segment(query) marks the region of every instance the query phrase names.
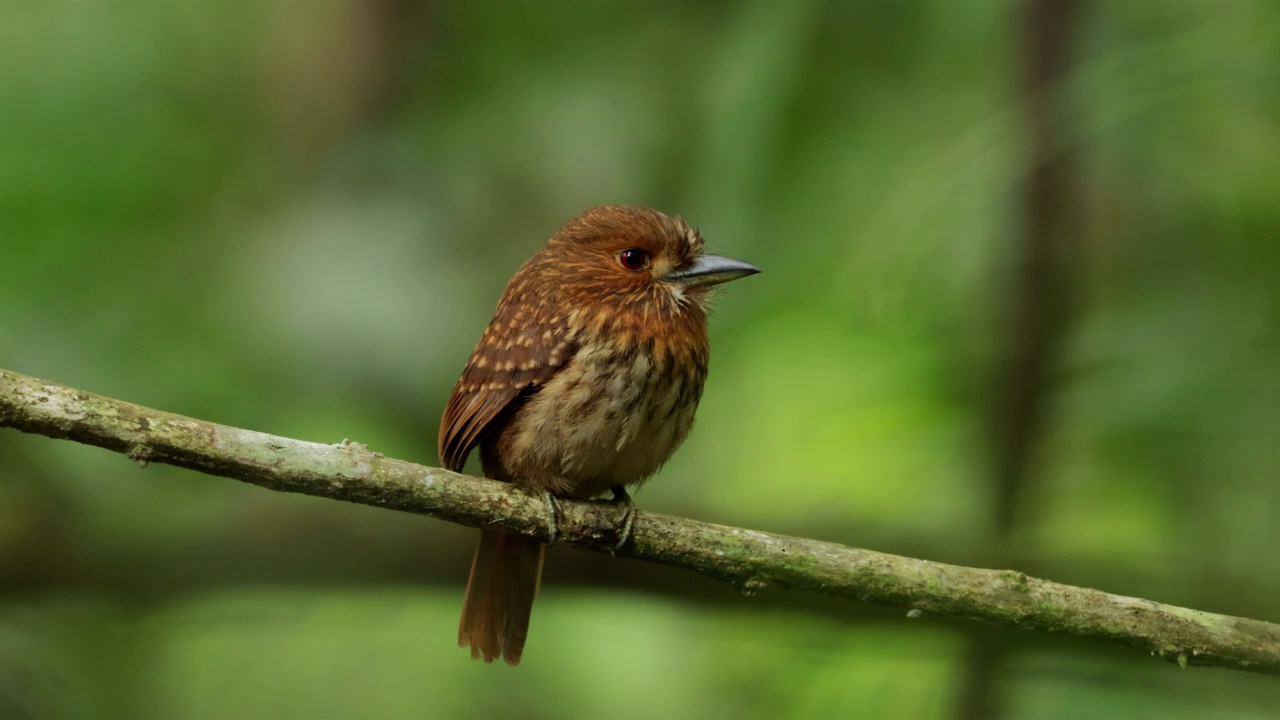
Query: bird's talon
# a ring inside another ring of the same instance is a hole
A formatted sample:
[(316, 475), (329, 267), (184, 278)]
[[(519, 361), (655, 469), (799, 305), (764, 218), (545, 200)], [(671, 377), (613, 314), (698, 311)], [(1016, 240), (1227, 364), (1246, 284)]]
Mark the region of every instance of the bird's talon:
[(615, 527), (621, 526), (618, 532), (619, 538), (611, 554), (615, 554), (620, 551), (630, 538), (633, 527), (636, 509), (634, 502), (622, 485), (615, 485), (610, 487), (613, 494), (612, 504), (623, 506), (624, 510), (622, 517)]
[(548, 546), (554, 545), (558, 537), (559, 509), (559, 504), (555, 497), (548, 491), (543, 491), (543, 498), (548, 508), (550, 529), (549, 538), (546, 542)]

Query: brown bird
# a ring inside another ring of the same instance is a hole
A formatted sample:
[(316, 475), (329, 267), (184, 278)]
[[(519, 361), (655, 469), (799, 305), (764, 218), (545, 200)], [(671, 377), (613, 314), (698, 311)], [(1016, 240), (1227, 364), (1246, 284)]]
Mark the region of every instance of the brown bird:
[[(709, 351), (707, 324), (709, 287), (760, 271), (748, 263), (704, 253), (700, 233), (680, 219), (650, 209), (608, 206), (589, 209), (562, 228), (515, 273), (446, 404), (439, 436), (439, 454), (446, 467), (458, 472), (478, 444), (485, 476), (559, 497), (592, 498), (612, 488), (618, 500), (630, 503), (623, 486), (640, 483), (657, 471), (688, 435), (706, 376)], [(520, 662), (547, 545), (536, 539), (484, 530), (473, 561), (459, 628), (459, 644), (488, 663), (500, 656), (512, 666)]]

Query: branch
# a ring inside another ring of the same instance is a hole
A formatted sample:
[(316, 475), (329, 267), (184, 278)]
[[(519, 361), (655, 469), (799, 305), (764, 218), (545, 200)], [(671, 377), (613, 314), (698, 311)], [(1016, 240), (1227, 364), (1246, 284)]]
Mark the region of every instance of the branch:
[[(747, 593), (774, 586), (893, 606), (951, 617), (975, 619), (1024, 629), (1067, 633), (1132, 647), (1183, 665), (1214, 666), (1280, 675), (1280, 626), (1257, 620), (1225, 616), (1035, 579), (1015, 571), (968, 568), (640, 511), (635, 517), (632, 537), (617, 554), (695, 571), (739, 586)], [(158, 462), (249, 482), (273, 490), (307, 494), (426, 515), (474, 527), (484, 527), (545, 539), (551, 536), (550, 516), (544, 502), (510, 485), (384, 457), (358, 443), (316, 444), (187, 418), (99, 396), (0, 369), (0, 426), (89, 444), (124, 453), (142, 465)], [(557, 541), (598, 552), (610, 552), (616, 542), (615, 526), (620, 511), (609, 504), (566, 500), (561, 503)]]

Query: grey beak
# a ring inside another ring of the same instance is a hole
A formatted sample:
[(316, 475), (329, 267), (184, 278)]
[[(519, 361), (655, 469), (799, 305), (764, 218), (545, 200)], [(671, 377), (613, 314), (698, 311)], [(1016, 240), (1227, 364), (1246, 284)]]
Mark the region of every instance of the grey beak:
[(696, 287), (704, 287), (719, 284), (754, 274), (759, 273), (759, 269), (749, 263), (717, 255), (701, 255), (690, 265), (673, 271), (663, 276), (662, 280), (674, 282), (687, 288)]

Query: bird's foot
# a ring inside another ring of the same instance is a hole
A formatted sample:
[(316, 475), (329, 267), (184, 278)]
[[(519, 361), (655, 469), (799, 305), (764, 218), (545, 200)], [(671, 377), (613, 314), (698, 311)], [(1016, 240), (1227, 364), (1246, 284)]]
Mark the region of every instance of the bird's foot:
[(543, 491), (542, 495), (549, 513), (549, 522), (550, 528), (549, 539), (546, 541), (548, 546), (554, 545), (557, 540), (560, 511), (559, 502), (550, 491)]
[(615, 526), (618, 530), (619, 539), (611, 552), (615, 554), (623, 547), (630, 538), (632, 532), (636, 510), (635, 503), (622, 485), (612, 485), (610, 489), (613, 494), (612, 503), (624, 508), (622, 517)]

